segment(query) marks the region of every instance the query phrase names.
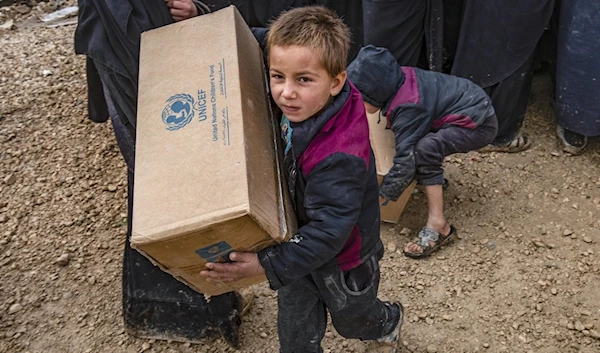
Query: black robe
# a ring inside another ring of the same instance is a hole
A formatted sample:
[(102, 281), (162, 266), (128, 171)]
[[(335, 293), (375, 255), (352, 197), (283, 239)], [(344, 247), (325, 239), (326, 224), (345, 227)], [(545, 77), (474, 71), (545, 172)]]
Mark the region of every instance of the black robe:
[[(442, 54), (436, 54), (443, 57), (449, 65), (445, 65), (451, 74), (469, 79), (484, 88), (492, 99), (499, 123), (498, 135), (494, 144), (506, 144), (516, 137), (523, 122), (531, 84), (532, 70), (535, 49), (553, 12), (555, 0), (445, 0), (443, 5), (445, 29), (442, 41), (445, 46)], [(460, 14), (460, 22), (455, 19)]]
[(557, 123), (565, 128), (585, 136), (600, 136), (600, 102), (598, 98), (600, 93), (600, 0), (562, 0), (560, 15), (560, 24), (558, 32), (556, 106)]

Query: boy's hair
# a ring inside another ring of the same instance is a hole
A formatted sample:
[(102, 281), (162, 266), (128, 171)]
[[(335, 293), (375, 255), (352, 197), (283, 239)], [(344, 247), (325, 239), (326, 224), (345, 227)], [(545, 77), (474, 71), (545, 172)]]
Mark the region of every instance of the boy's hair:
[(350, 32), (346, 24), (331, 10), (322, 6), (309, 6), (292, 9), (281, 14), (275, 21), (271, 23), (267, 39), (267, 51), (270, 52), (271, 48), (275, 46), (285, 47), (294, 45), (308, 47), (318, 52), (323, 66), (332, 77), (337, 75), (346, 69), (350, 42)]

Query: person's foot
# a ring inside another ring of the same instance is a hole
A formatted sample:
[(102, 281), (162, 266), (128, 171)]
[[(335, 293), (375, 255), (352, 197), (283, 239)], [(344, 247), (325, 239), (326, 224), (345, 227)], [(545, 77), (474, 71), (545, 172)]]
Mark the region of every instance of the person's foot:
[(518, 134), (513, 140), (505, 144), (496, 144), (492, 143), (478, 150), (480, 152), (493, 152), (514, 153), (523, 151), (529, 149), (531, 145), (531, 143), (527, 135)]
[(395, 353), (399, 352), (400, 346), (401, 331), (401, 327), (403, 322), (404, 310), (402, 304), (398, 302), (392, 304), (397, 306), (399, 310), (399, 319), (398, 323), (391, 333), (379, 339), (370, 342), (364, 353)]
[(413, 258), (422, 258), (427, 257), (438, 250), (441, 246), (446, 244), (451, 240), (452, 236), (456, 233), (456, 229), (451, 225), (445, 223), (443, 227), (434, 227), (426, 226), (419, 232), (417, 241), (410, 242), (405, 245), (404, 250), (405, 256)]
[(557, 135), (563, 144), (563, 151), (573, 155), (578, 155), (582, 153), (587, 144), (587, 136), (581, 135), (570, 130), (564, 128), (557, 124)]

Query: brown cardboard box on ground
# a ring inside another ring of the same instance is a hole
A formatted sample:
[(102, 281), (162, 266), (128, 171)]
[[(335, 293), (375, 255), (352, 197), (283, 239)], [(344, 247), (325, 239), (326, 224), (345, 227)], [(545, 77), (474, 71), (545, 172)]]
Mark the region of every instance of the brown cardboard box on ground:
[(209, 283), (199, 274), (207, 261), (225, 261), (231, 251), (256, 251), (289, 238), (295, 230), (293, 210), (280, 176), (274, 138), (274, 126), (267, 96), (263, 57), (257, 42), (235, 7), (229, 7), (215, 13), (180, 22), (144, 33), (141, 42), (133, 220), (131, 245), (167, 272), (202, 293), (216, 295), (265, 280), (264, 276), (223, 284)]
[[(379, 185), (383, 179), (393, 165), (393, 159), (396, 153), (395, 148), (395, 137), (392, 131), (386, 128), (386, 117), (380, 117), (378, 112), (377, 114), (368, 114), (368, 118), (371, 144), (376, 160), (376, 166)], [(390, 223), (397, 223), (416, 185), (416, 181), (413, 181), (404, 191), (397, 201), (393, 202), (391, 201), (385, 206), (381, 206), (380, 211), (382, 221)]]

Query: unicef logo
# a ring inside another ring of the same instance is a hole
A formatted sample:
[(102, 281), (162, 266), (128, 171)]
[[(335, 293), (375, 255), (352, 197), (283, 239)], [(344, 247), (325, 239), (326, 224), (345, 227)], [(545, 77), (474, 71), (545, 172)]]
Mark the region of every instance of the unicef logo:
[(191, 95), (187, 94), (177, 94), (167, 99), (167, 104), (162, 113), (162, 120), (167, 126), (167, 130), (172, 131), (177, 130), (187, 125), (194, 117), (194, 101)]

